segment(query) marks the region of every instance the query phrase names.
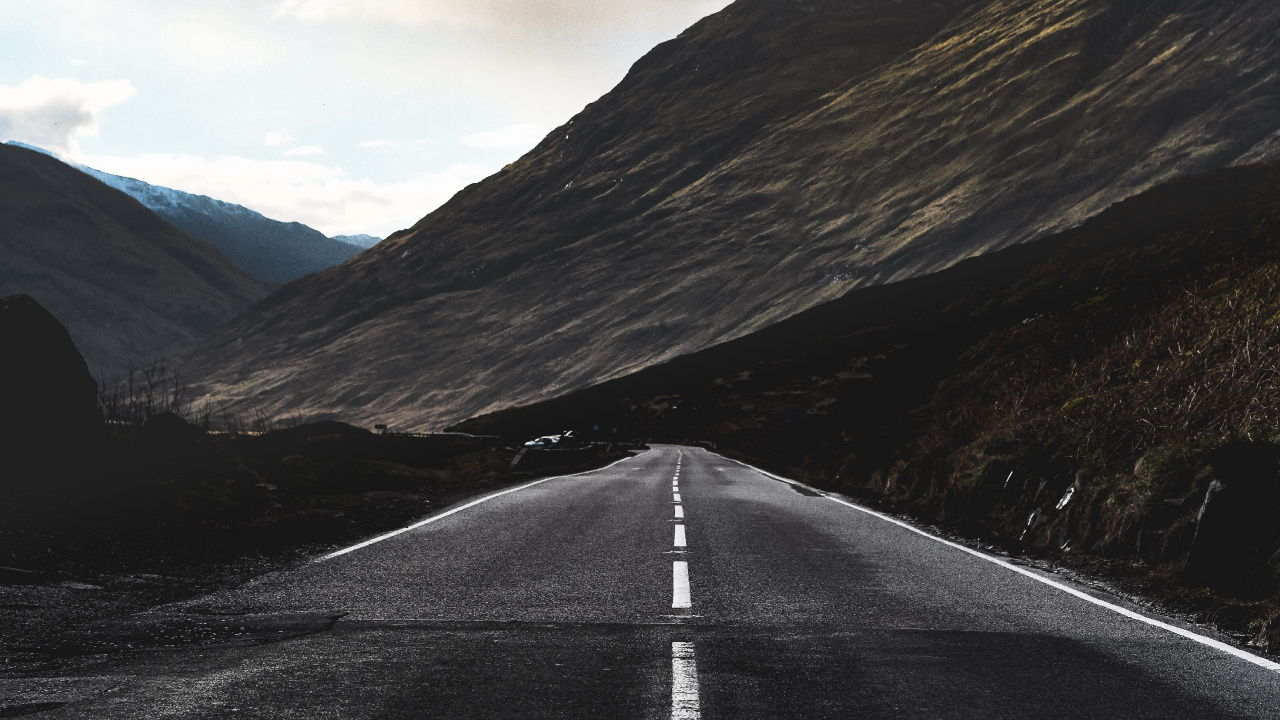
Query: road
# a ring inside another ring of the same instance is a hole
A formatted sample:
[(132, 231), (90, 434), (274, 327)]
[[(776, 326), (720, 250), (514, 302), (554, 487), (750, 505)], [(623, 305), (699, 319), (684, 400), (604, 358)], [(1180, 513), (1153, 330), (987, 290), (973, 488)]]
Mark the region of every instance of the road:
[(59, 676), (0, 681), (0, 718), (22, 706), (41, 718), (554, 718), (1227, 718), (1280, 716), (1280, 675), (1273, 666), (1118, 612), (1134, 610), (1112, 597), (1109, 608), (1050, 584), (893, 522), (700, 449), (660, 446), (600, 471), (539, 482), (445, 514), (405, 532), (221, 593), (84, 630), (83, 643), (136, 640), (140, 651), (84, 656)]

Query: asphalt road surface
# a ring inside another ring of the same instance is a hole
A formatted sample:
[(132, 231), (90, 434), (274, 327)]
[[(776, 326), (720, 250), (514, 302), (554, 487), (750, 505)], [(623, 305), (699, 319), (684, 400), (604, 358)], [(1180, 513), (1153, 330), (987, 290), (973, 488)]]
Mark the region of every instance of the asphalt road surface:
[(34, 718), (534, 718), (1280, 718), (1280, 676), (1275, 665), (1186, 631), (1176, 620), (1153, 626), (1114, 597), (1101, 606), (1077, 586), (1045, 584), (1038, 572), (1012, 568), (800, 486), (791, 485), (701, 449), (662, 446), (599, 471), (540, 482), (453, 510), (409, 530), (224, 593), (83, 630), (81, 650), (136, 641), (137, 651), (84, 655), (59, 676), (0, 681), (0, 718), (40, 710)]

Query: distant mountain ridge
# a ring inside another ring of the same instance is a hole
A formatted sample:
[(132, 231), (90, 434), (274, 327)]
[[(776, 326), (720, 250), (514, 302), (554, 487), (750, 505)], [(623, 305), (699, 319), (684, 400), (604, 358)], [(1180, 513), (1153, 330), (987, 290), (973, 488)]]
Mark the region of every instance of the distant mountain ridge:
[(381, 238), (365, 234), (357, 234), (355, 235), (339, 235), (331, 236), (331, 239), (357, 246), (362, 249), (367, 249), (375, 245), (383, 239)]
[[(276, 221), (245, 207), (212, 198), (154, 185), (135, 179), (106, 173), (89, 167), (79, 166), (80, 170), (133, 197), (183, 231), (210, 244), (258, 280), (274, 284), (283, 284), (303, 276), (342, 263), (369, 245), (330, 237), (302, 223)], [(347, 236), (355, 239), (370, 236)]]
[[(112, 174), (82, 165), (74, 165), (78, 169), (131, 196), (184, 231), (210, 244), (264, 283), (280, 284), (343, 262), (353, 255), (376, 244), (381, 238), (363, 234), (328, 237), (303, 223), (272, 220), (244, 206), (148, 183), (137, 179)], [(58, 155), (40, 147), (10, 140), (6, 144), (30, 150), (62, 160)]]
[(0, 143), (0, 296), (28, 294), (64, 325), (95, 376), (114, 377), (197, 343), (268, 292), (266, 287), (205, 242), (184, 233), (129, 196), (49, 155)]
[(1259, 0), (1065, 0), (1048, 4), (1023, 0), (739, 0), (638, 60), (622, 82), (501, 172), (460, 192), (440, 209), (341, 266), (298, 282), (247, 313), (193, 356), (190, 370), (214, 396), (247, 406), (432, 430), (474, 414), (555, 396), (751, 332), (855, 289), (934, 272), (970, 257), (1070, 228), (1114, 203), (1171, 178), (1280, 157), (1280, 5)]

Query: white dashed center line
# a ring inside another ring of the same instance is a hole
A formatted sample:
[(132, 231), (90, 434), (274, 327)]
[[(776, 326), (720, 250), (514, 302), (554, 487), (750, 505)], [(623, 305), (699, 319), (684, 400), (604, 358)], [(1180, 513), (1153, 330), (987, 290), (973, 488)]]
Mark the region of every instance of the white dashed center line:
[(681, 501), (681, 497), (679, 493), (673, 493), (673, 502), (678, 503), (682, 502)]
[(691, 598), (687, 561), (673, 561), (673, 592), (672, 609), (684, 609), (691, 608)]
[(677, 519), (684, 519), (684, 511), (682, 505), (676, 505), (674, 508), (674, 517)]
[(674, 526), (674, 539), (673, 543), (674, 547), (678, 547), (682, 548), (687, 546), (686, 539), (685, 526), (682, 524), (678, 524)]
[(672, 687), (671, 716), (672, 720), (696, 720), (700, 719), (699, 690), (693, 642), (672, 642)]

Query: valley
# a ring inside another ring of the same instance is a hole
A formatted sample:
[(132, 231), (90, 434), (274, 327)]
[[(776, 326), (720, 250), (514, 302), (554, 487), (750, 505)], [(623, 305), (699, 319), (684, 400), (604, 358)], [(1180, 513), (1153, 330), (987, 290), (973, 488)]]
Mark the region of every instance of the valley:
[[(708, 4), (679, 35), (659, 29), (674, 7), (527, 3), (518, 9), (308, 1), (255, 10), (215, 1), (193, 25), (187, 7), (156, 8), (165, 42), (137, 41), (134, 80), (99, 80), (117, 67), (77, 49), (66, 75), (0, 89), (0, 717), (803, 717), (1272, 717), (1280, 690), (1280, 94), (1280, 6), (1260, 0), (741, 0)], [(44, 20), (93, 44), (80, 14)], [(583, 107), (574, 94), (607, 75), (611, 88)], [(175, 188), (234, 188), (236, 204)], [(583, 60), (621, 57), (637, 47), (613, 76)], [(271, 219), (250, 208), (288, 208), (299, 221)], [(139, 168), (144, 181), (89, 167)]]

